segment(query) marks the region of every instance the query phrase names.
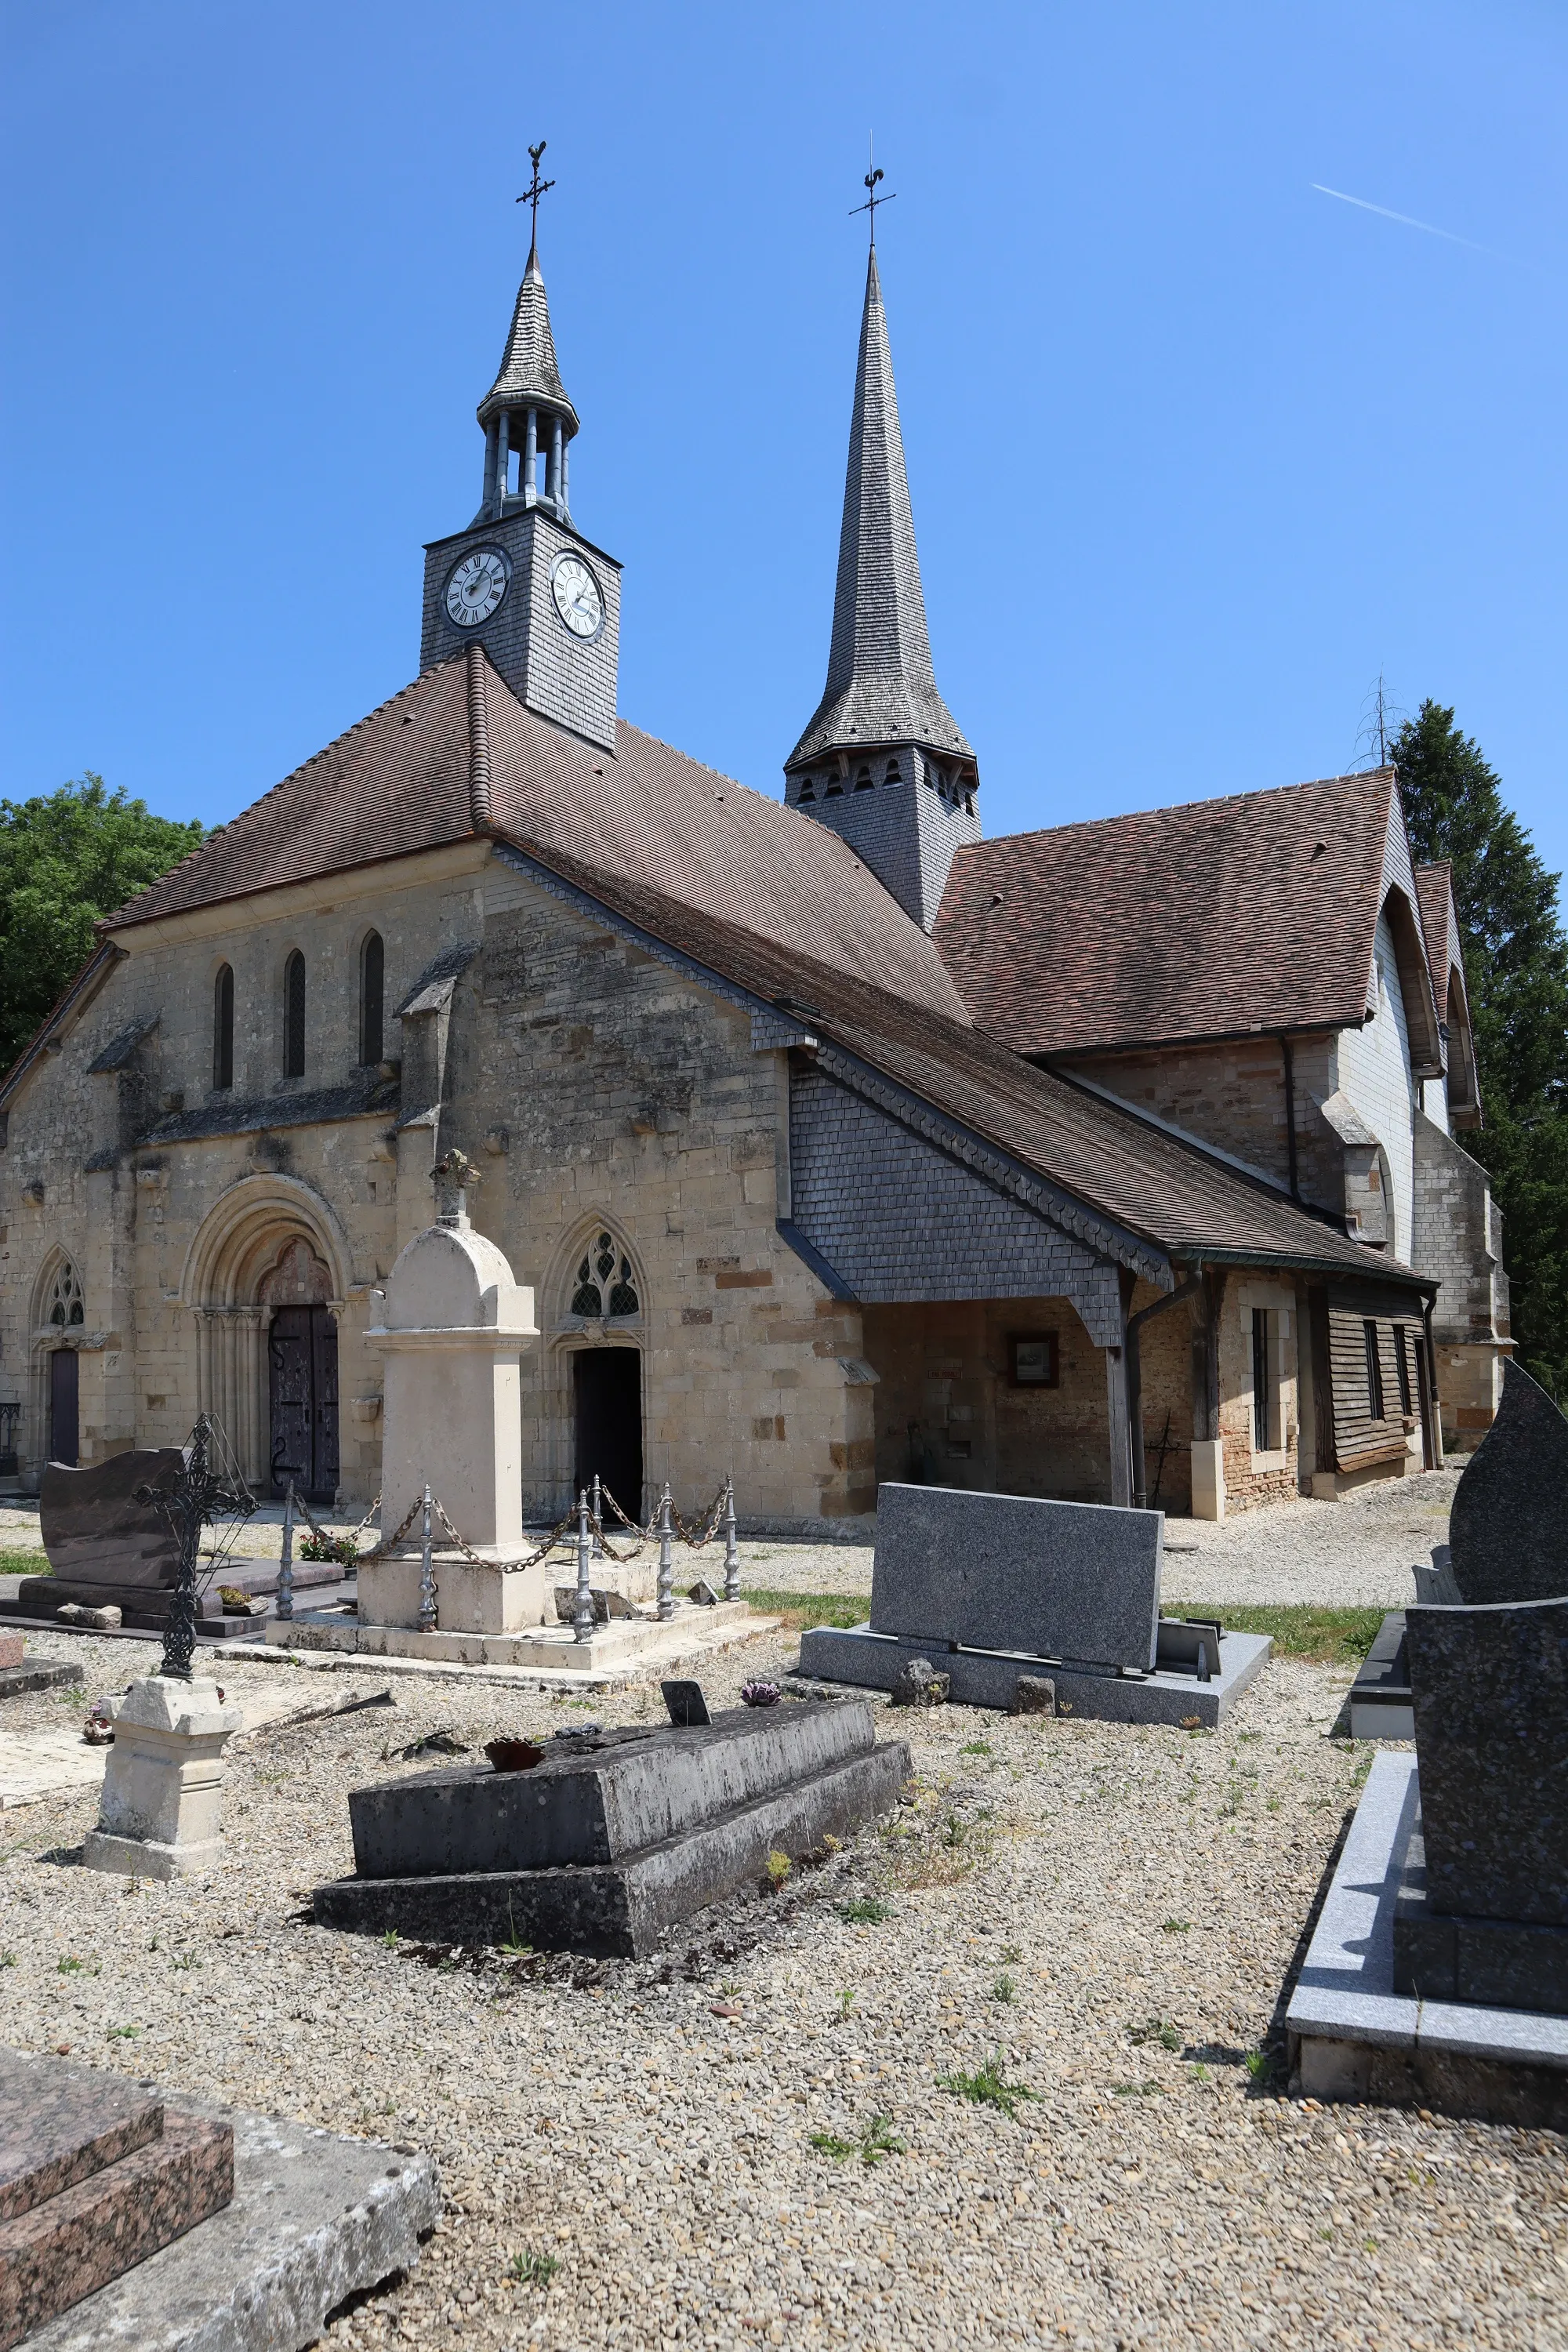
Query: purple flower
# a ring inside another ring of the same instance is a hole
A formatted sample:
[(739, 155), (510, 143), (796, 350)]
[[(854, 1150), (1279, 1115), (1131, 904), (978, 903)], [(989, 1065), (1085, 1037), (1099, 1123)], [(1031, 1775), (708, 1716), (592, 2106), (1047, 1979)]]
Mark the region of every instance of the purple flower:
[(749, 1681), (742, 1686), (740, 1696), (743, 1705), (753, 1707), (767, 1707), (778, 1703), (782, 1696), (780, 1688), (776, 1684), (763, 1681)]

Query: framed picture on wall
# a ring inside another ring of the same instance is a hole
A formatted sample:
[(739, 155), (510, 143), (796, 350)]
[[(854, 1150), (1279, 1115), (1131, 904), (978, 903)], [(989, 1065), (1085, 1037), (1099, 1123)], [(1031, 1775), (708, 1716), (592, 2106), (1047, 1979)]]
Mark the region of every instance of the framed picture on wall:
[(1055, 1331), (1009, 1335), (1010, 1383), (1016, 1388), (1055, 1388), (1058, 1383), (1058, 1338)]

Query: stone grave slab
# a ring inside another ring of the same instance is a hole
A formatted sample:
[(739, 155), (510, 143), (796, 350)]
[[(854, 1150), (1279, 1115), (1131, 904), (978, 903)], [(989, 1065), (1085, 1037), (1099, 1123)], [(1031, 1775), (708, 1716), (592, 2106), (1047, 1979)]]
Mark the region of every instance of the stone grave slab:
[(0, 1701), (44, 1689), (81, 1682), (80, 1664), (48, 1660), (26, 1654), (22, 1633), (0, 1632)]
[(800, 1854), (829, 1833), (843, 1836), (893, 1803), (910, 1767), (903, 1743), (879, 1744), (867, 1704), (727, 1710), (706, 1726), (636, 1727), (552, 1741), (541, 1764), (520, 1773), (463, 1766), (350, 1793), (357, 1876), (316, 1890), (315, 1916), (324, 1926), (467, 1942), (525, 1941), (537, 1948), (639, 1956), (655, 1949), (668, 1927), (760, 1876), (771, 1849)]
[(1412, 1832), (1418, 1821), (1416, 1758), (1388, 1750), (1375, 1758), (1323, 1904), (1285, 2020), (1292, 2065), (1303, 2093), (1321, 2099), (1412, 2105), (1531, 2128), (1568, 2129), (1568, 2018), (1549, 2012), (1451, 2000), (1401, 1991), (1395, 1984), (1394, 1931)]
[(888, 1482), (879, 1488), (870, 1624), (874, 1631), (950, 1646), (1021, 1653), (1100, 1667), (1150, 1669), (1154, 1664), (1164, 1514)]
[[(326, 2315), (347, 2298), (415, 2265), (440, 2211), (437, 2176), (429, 2158), (138, 2085), (99, 2069), (0, 2052), (0, 2117), (8, 2094), (65, 2149), (74, 2129), (91, 2136), (106, 2161), (0, 2225), (0, 2348), (23, 2340), (6, 2329), (32, 2309), (26, 2352), (299, 2352), (321, 2338)], [(142, 2129), (150, 2105), (161, 2128), (116, 2157), (108, 2154), (112, 2134)], [(182, 2210), (173, 2184), (183, 2168), (195, 2195)]]
[(233, 2189), (233, 2132), (224, 2121), (169, 2110), (158, 2095), (87, 2068), (0, 2050), (0, 2352), (15, 2344), (228, 2203)]
[(1217, 1623), (1162, 1619), (1158, 1612), (1164, 1515), (1159, 1513), (887, 1483), (879, 1488), (870, 1620), (863, 1627), (811, 1629), (802, 1636), (799, 1676), (889, 1691), (910, 1660), (924, 1658), (948, 1675), (952, 1703), (1011, 1709), (1018, 1682), (1047, 1673), (1056, 1685), (1059, 1712), (1124, 1722), (1216, 1725), (1265, 1664), (1272, 1647), (1267, 1637), (1226, 1633)]

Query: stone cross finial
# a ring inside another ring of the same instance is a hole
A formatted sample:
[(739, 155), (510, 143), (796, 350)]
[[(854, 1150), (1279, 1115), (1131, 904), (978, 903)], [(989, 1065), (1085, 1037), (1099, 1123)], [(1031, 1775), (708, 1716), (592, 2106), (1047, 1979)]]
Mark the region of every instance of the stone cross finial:
[(466, 1189), (479, 1181), (479, 1171), (460, 1150), (454, 1148), (433, 1168), (432, 1177), (437, 1197), (437, 1221), (439, 1224), (461, 1227), (468, 1224), (465, 1196)]

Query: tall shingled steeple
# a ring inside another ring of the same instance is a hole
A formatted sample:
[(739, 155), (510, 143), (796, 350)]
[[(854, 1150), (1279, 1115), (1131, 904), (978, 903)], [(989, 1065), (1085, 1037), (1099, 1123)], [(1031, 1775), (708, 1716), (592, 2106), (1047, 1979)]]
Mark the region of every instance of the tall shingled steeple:
[(974, 754), (937, 689), (931, 659), (875, 244), (869, 255), (851, 428), (827, 679), (820, 706), (785, 763), (786, 800), (842, 834), (922, 928), (931, 929), (955, 848), (980, 836)]

